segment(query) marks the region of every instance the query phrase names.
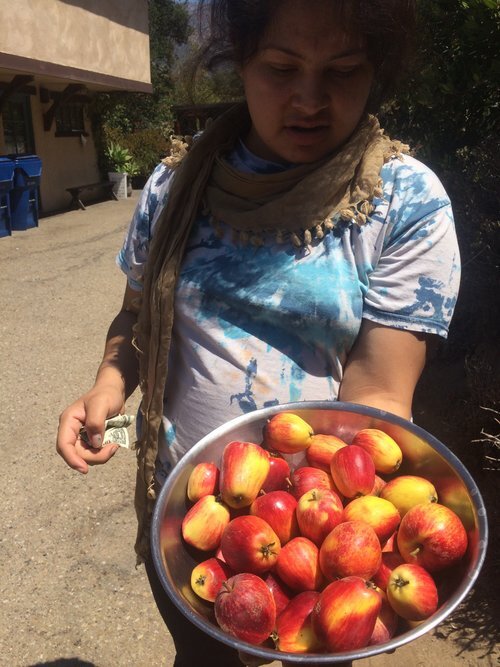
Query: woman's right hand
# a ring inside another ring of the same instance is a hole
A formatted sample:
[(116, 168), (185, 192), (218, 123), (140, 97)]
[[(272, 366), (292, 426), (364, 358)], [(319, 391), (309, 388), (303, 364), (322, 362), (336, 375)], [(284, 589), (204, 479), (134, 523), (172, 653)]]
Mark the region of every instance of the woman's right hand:
[[(136, 389), (138, 378), (138, 365), (136, 352), (132, 344), (133, 328), (137, 318), (137, 305), (140, 293), (126, 285), (122, 307), (112, 322), (107, 335), (104, 355), (93, 388), (64, 410), (60, 416), (56, 449), (70, 467), (84, 474), (88, 472), (88, 466), (106, 463), (119, 447), (112, 444), (101, 447), (104, 434), (105, 420), (123, 411), (125, 400)], [(88, 446), (79, 436), (81, 427), (85, 427), (90, 444), (95, 447)]]
[[(121, 412), (124, 406), (123, 392), (111, 385), (101, 386), (97, 385), (65, 409), (60, 416), (56, 447), (57, 451), (70, 467), (84, 474), (88, 472), (88, 466), (106, 463), (118, 449), (117, 445), (111, 444), (101, 447), (105, 420)], [(95, 447), (88, 446), (80, 437), (80, 431), (81, 427), (85, 427), (90, 443), (95, 445)]]

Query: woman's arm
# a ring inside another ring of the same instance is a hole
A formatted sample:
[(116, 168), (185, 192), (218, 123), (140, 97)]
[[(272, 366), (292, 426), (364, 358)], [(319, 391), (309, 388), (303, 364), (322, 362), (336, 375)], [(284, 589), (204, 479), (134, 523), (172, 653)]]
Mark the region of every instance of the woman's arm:
[[(138, 362), (135, 349), (132, 344), (133, 327), (137, 319), (137, 302), (140, 292), (134, 290), (127, 285), (121, 309), (111, 324), (107, 335), (103, 358), (98, 370), (94, 386), (65, 410), (60, 417), (56, 449), (69, 466), (83, 473), (88, 472), (88, 465), (106, 463), (118, 448), (112, 444), (101, 448), (105, 419), (122, 411), (126, 400), (138, 385)], [(78, 437), (81, 426), (86, 428), (90, 441), (95, 444), (95, 449), (87, 447)]]
[(411, 417), (414, 390), (425, 364), (427, 343), (425, 335), (414, 332), (387, 327), (364, 319), (356, 342), (348, 357), (339, 393), (339, 400), (343, 401), (363, 404), (382, 409), (408, 419)]

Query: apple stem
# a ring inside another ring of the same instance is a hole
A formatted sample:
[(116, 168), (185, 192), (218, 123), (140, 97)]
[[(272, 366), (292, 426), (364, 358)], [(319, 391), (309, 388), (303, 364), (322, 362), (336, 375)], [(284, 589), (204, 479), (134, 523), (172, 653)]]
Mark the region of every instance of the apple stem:
[(422, 549), (421, 544), (414, 549), (414, 550), (410, 552), (410, 556), (415, 557), (417, 557), (419, 553), (420, 553)]
[(270, 637), (273, 642), (275, 646), (276, 650), (279, 650), (279, 637), (277, 631), (273, 631), (270, 636)]

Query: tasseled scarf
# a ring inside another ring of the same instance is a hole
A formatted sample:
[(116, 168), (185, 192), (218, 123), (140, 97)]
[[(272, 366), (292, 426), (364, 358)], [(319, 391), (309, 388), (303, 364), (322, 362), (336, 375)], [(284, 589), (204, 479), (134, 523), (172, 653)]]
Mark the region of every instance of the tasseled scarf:
[(176, 168), (166, 206), (158, 219), (145, 274), (139, 317), (134, 332), (134, 343), (138, 351), (142, 400), (143, 430), (137, 445), (138, 464), (135, 503), (139, 523), (136, 550), (140, 562), (149, 553), (149, 532), (155, 497), (155, 469), (174, 316), (174, 291), (187, 240), (194, 220), (202, 212), (209, 212), (215, 228), (221, 228), (219, 220), (231, 227), (239, 241), (261, 245), (266, 235), (273, 234), (278, 241), (304, 247), (320, 239), (332, 228), (334, 219), (363, 225), (373, 210), (372, 199), (382, 196), (380, 173), (383, 163), (408, 151), (408, 147), (385, 136), (374, 116), (366, 116), (343, 147), (332, 156), (315, 163), (298, 166), (270, 175), (243, 174), (235, 170), (224, 159), (239, 137), (244, 137), (251, 126), (246, 105), (237, 105), (215, 120), (179, 161), (172, 156), (164, 161)]

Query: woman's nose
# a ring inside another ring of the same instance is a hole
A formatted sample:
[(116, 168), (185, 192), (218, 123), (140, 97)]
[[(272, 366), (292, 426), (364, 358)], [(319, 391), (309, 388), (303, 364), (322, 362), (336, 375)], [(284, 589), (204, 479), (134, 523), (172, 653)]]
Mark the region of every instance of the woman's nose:
[(314, 114), (325, 108), (328, 104), (328, 94), (323, 78), (318, 76), (308, 75), (299, 78), (296, 82), (292, 97), (292, 104), (298, 110), (309, 115)]

